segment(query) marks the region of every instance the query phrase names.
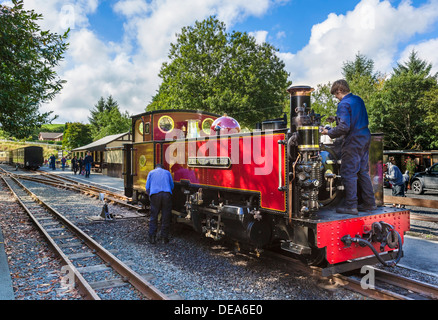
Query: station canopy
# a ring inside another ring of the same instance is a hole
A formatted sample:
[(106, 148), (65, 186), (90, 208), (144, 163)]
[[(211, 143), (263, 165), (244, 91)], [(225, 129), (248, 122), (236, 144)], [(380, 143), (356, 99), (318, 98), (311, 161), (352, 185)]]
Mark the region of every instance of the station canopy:
[(129, 132), (125, 132), (125, 133), (113, 135), (110, 135), (93, 142), (87, 145), (76, 148), (71, 150), (73, 152), (77, 152), (88, 151), (92, 152), (97, 151), (105, 151), (106, 146), (110, 143), (117, 140), (123, 140), (123, 137), (131, 133)]

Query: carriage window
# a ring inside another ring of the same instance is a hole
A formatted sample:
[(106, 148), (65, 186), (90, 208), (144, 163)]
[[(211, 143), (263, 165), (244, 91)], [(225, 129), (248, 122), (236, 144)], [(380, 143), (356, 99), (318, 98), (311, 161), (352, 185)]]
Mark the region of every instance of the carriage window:
[(158, 126), (161, 131), (165, 133), (169, 132), (169, 131), (173, 130), (174, 126), (174, 122), (172, 118), (169, 116), (165, 115), (160, 118), (158, 122)]
[(205, 134), (210, 134), (210, 130), (212, 123), (213, 125), (214, 120), (210, 118), (207, 118), (203, 120), (202, 125), (202, 129)]
[(145, 123), (144, 123), (140, 120), (138, 123), (138, 128), (137, 126), (138, 132), (142, 135), (144, 134), (142, 133), (149, 134), (150, 123), (149, 122)]

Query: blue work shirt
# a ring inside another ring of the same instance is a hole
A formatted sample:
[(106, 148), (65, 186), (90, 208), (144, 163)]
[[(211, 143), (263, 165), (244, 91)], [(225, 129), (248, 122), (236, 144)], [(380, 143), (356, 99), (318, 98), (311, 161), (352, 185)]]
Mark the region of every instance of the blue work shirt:
[(342, 98), (338, 105), (336, 114), (337, 116), (337, 126), (329, 130), (328, 134), (331, 139), (345, 136), (344, 145), (354, 144), (363, 145), (370, 139), (371, 135), (370, 131), (368, 127), (369, 124), (367, 111), (363, 100), (358, 96), (349, 93)]
[(150, 171), (147, 177), (146, 190), (149, 195), (150, 196), (157, 193), (162, 192), (167, 192), (172, 193), (174, 186), (173, 180), (170, 172), (167, 170), (161, 168), (157, 168), (151, 171)]
[(87, 155), (86, 157), (85, 155), (84, 162), (86, 164), (91, 164), (93, 161), (93, 157), (91, 155)]
[(404, 180), (403, 175), (400, 170), (397, 166), (390, 163), (388, 163), (388, 170), (386, 176), (391, 183), (391, 184), (396, 185), (402, 185), (404, 184)]

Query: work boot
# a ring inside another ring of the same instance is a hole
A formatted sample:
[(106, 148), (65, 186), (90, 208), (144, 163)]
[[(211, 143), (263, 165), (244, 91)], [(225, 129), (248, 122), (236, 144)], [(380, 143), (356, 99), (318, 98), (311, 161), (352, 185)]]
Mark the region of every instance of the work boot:
[(154, 244), (156, 243), (156, 237), (157, 236), (148, 234), (148, 239), (149, 243)]
[(377, 206), (375, 205), (369, 205), (359, 204), (357, 208), (359, 212), (360, 211), (370, 211), (377, 210)]
[(338, 207), (336, 210), (337, 213), (346, 214), (358, 215), (358, 209), (356, 208), (352, 208)]

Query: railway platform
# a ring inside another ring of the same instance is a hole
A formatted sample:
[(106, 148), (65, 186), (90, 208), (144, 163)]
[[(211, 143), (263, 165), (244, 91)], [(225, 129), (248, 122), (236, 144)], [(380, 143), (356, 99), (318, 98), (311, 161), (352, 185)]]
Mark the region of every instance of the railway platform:
[(15, 300), (15, 299), (10, 272), (8, 264), (7, 256), (5, 251), (3, 233), (0, 226), (0, 300)]
[(405, 236), (404, 252), (404, 256), (398, 265), (421, 272), (426, 273), (433, 276), (438, 277), (438, 242), (429, 240), (422, 239), (410, 236)]
[(91, 172), (90, 177), (86, 179), (84, 175), (77, 174), (75, 175), (71, 169), (72, 168), (65, 168), (64, 172), (63, 170), (58, 168), (55, 170), (50, 169), (49, 167), (44, 166), (39, 168), (40, 171), (45, 171), (50, 173), (55, 174), (69, 178), (79, 180), (77, 181), (93, 184), (97, 186), (105, 186), (109, 187), (115, 191), (122, 193), (124, 192), (124, 180), (120, 178), (112, 177), (99, 173)]

